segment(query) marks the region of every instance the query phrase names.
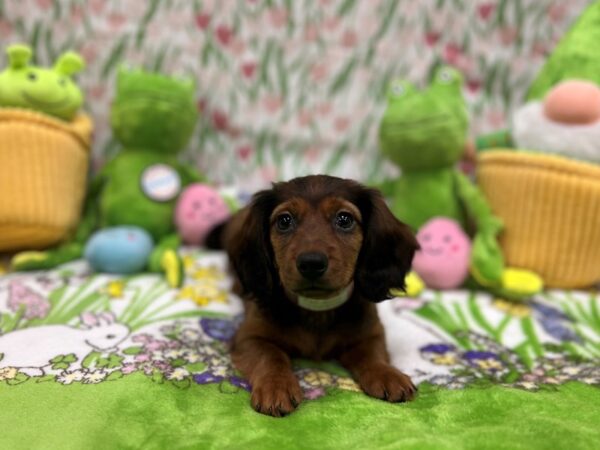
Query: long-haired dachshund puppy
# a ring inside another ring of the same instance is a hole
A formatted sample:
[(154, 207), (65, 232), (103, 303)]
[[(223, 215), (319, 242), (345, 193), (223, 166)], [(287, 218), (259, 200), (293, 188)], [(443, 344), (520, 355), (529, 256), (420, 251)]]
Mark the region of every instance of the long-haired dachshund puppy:
[(258, 192), (249, 206), (238, 213), (212, 237), (213, 244), (218, 235), (228, 253), (239, 282), (245, 305), (245, 317), (233, 340), (232, 355), (234, 365), (248, 378), (252, 388), (251, 404), (256, 411), (278, 417), (292, 412), (302, 400), (302, 390), (293, 372), (290, 358), (335, 359), (348, 369), (364, 391), (370, 396), (393, 402), (412, 400), (416, 390), (409, 377), (390, 365), (384, 337), (384, 330), (377, 315), (375, 303), (390, 298), (390, 288), (402, 288), (418, 245), (410, 229), (393, 216), (378, 191), (366, 188), (353, 181), (322, 175), (314, 175), (275, 184), (272, 189)]

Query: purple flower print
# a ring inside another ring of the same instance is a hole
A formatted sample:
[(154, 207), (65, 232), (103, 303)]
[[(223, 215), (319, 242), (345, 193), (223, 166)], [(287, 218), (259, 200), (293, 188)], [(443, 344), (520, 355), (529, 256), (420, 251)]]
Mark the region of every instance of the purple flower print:
[(537, 302), (532, 302), (531, 306), (532, 306), (535, 312), (535, 317), (541, 325), (545, 332), (561, 342), (573, 341), (576, 342), (581, 342), (581, 339), (570, 326), (573, 319), (559, 309)]
[(206, 371), (199, 374), (195, 374), (193, 377), (195, 382), (198, 384), (206, 384), (219, 383), (224, 380), (224, 377), (215, 375), (209, 371)]
[(229, 378), (229, 382), (233, 385), (241, 388), (249, 392), (251, 392), (251, 386), (248, 381), (242, 378), (235, 376), (233, 376)]
[(233, 336), (235, 332), (236, 328), (232, 320), (209, 318), (202, 318), (200, 321), (200, 325), (203, 331), (209, 336), (214, 339), (222, 341), (229, 341)]
[(131, 340), (136, 343), (141, 343), (145, 344), (153, 341), (154, 337), (151, 335), (147, 333), (144, 333), (133, 336)]
[(22, 309), (25, 319), (29, 320), (37, 318), (43, 318), (47, 316), (50, 308), (50, 304), (48, 300), (30, 289), (18, 281), (12, 281), (9, 286), (9, 298), (7, 303), (9, 308), (13, 311), (16, 312)]
[(441, 344), (431, 344), (421, 348), (420, 350), (421, 352), (430, 353), (443, 354), (455, 350), (455, 347), (453, 345), (440, 343)]
[(326, 393), (325, 389), (321, 387), (317, 388), (315, 388), (309, 389), (304, 392), (304, 397), (307, 399), (312, 400), (316, 399), (325, 395)]
[(471, 366), (491, 372), (498, 372), (504, 369), (504, 365), (497, 354), (492, 352), (484, 351), (466, 351), (462, 356)]

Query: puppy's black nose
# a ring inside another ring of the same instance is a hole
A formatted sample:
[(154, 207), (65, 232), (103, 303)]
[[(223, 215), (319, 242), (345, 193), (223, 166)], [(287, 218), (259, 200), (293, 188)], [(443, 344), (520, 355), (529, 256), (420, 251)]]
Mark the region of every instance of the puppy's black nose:
[(313, 280), (317, 279), (323, 275), (326, 271), (328, 266), (328, 258), (324, 253), (316, 252), (308, 252), (300, 254), (297, 258), (296, 263), (297, 268), (301, 275), (308, 279)]

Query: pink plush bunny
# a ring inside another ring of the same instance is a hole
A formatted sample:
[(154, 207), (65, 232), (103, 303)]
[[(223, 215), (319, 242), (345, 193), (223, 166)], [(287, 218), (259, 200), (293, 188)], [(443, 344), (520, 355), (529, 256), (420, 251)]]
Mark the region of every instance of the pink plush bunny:
[(176, 205), (175, 216), (175, 223), (179, 233), (185, 243), (194, 245), (198, 245), (202, 244), (208, 233), (212, 228), (222, 222), (230, 215), (230, 211), (226, 203), (216, 190), (205, 184), (195, 183), (187, 187), (181, 194)]
[(422, 279), (427, 287), (438, 289), (451, 289), (459, 287), (468, 276), (471, 247), (471, 242), (458, 223), (451, 219), (439, 217), (430, 220), (417, 232), (417, 239), (421, 248), (415, 255), (413, 262), (413, 268)]

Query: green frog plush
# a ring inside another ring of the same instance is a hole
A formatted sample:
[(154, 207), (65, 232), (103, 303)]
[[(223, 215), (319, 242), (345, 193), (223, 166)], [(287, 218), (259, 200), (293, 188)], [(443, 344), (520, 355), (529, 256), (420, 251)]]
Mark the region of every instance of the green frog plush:
[[(121, 69), (118, 74), (116, 95), (111, 110), (111, 123), (115, 135), (123, 147), (120, 151), (100, 172), (91, 183), (85, 213), (74, 240), (56, 249), (45, 252), (26, 252), (16, 255), (12, 266), (17, 270), (49, 268), (82, 256), (85, 243), (94, 231), (122, 227), (122, 233), (109, 233), (94, 242), (111, 242), (112, 237), (125, 239), (148, 234), (155, 245), (149, 254), (147, 267), (150, 271), (164, 272), (170, 285), (175, 286), (181, 284), (182, 264), (177, 252), (180, 242), (174, 226), (174, 211), (179, 192), (189, 184), (204, 180), (198, 173), (178, 161), (177, 156), (190, 139), (198, 117), (195, 99), (195, 88), (192, 80), (181, 80), (139, 70), (129, 70)], [(145, 233), (137, 233), (131, 228), (137, 228)], [(111, 253), (101, 248), (105, 255)], [(121, 245), (117, 239), (113, 245)]]
[(29, 46), (17, 44), (7, 47), (8, 67), (0, 73), (0, 106), (32, 109), (67, 121), (71, 121), (81, 106), (83, 99), (82, 93), (71, 77), (84, 69), (84, 61), (76, 52), (67, 52), (61, 55), (51, 69), (28, 65), (33, 54)]
[(444, 217), (456, 221), (473, 238), (470, 261), (470, 274), (478, 284), (506, 297), (522, 298), (535, 293), (541, 289), (541, 280), (536, 274), (522, 270), (505, 268), (503, 256), (497, 238), (502, 228), (502, 221), (494, 216), (483, 195), (472, 182), (455, 168), (467, 144), (468, 126), (468, 114), (462, 92), (462, 77), (457, 71), (449, 67), (441, 67), (435, 72), (430, 87), (420, 91), (406, 81), (393, 81), (388, 98), (388, 105), (380, 125), (379, 136), (381, 149), (384, 155), (402, 169), (402, 175), (396, 180), (385, 182), (381, 188), (391, 199), (391, 209), (396, 216), (416, 230), (435, 217)]

